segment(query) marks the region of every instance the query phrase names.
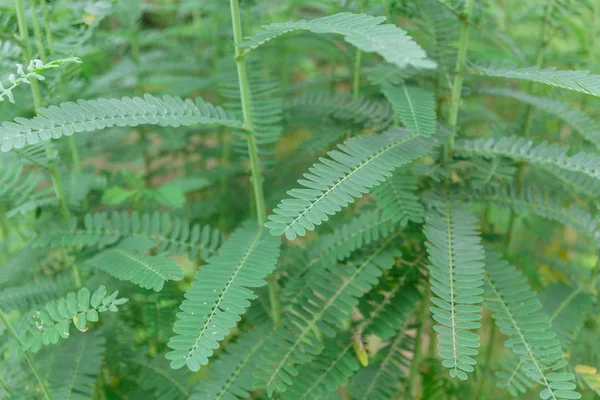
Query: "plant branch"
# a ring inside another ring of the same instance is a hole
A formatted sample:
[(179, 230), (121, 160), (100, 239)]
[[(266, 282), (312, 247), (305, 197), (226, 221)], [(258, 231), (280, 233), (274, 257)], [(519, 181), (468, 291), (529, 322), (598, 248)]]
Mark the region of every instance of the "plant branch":
[[(40, 385), (43, 394), (46, 400), (51, 400), (51, 396), (46, 384), (40, 374), (33, 358), (30, 351), (26, 349), (23, 353), (36, 379)], [(21, 348), (24, 346), (24, 343), (14, 329), (12, 325), (0, 307), (0, 319), (10, 334)]]
[[(469, 36), (469, 18), (473, 8), (474, 0), (466, 0), (464, 12), (465, 18), (461, 20), (461, 25), (458, 52), (455, 68), (455, 74), (452, 89), (450, 109), (448, 120), (448, 124), (453, 133), (456, 134), (456, 128), (461, 97), (462, 87), (464, 78), (463, 71), (466, 58)], [(449, 136), (444, 151), (444, 160), (449, 160), (452, 156), (452, 151), (454, 144), (454, 136)]]
[[(246, 63), (239, 45), (243, 42), (243, 38), (240, 13), (238, 0), (230, 0), (230, 4), (235, 48), (235, 60), (237, 68), (242, 110), (245, 128), (248, 130), (247, 137), (247, 143), (251, 169), (251, 180), (253, 188), (257, 219), (258, 224), (263, 227), (266, 220), (266, 210), (259, 159), (257, 139), (254, 129), (250, 87), (247, 74)], [(275, 326), (281, 326), (281, 315), (278, 296), (277, 298), (277, 283), (274, 274), (267, 279), (272, 310), (272, 318)]]

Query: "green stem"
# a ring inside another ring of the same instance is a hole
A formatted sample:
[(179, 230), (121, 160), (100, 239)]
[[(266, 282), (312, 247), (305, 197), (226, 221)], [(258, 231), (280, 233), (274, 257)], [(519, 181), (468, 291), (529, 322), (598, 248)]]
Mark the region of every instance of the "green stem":
[[(17, 19), (20, 38), (23, 44), (23, 53), (25, 64), (28, 65), (31, 60), (31, 49), (27, 24), (24, 11), (23, 0), (15, 0), (15, 8)], [(49, 171), (57, 199), (60, 205), (61, 213), (64, 218), (68, 219), (70, 215), (66, 202), (57, 168), (55, 167), (50, 167)], [(31, 88), (36, 114), (38, 114), (41, 107), (41, 94), (39, 85), (36, 79), (31, 79), (30, 89)], [(43, 44), (38, 42), (38, 46), (42, 46), (37, 50), (43, 50)], [(49, 150), (47, 146), (46, 150), (47, 154)], [(34, 20), (36, 19), (34, 13)]]
[(1, 376), (0, 377), (0, 388), (5, 392), (8, 397), (9, 398), (13, 398), (12, 394), (8, 386)]
[[(50, 392), (49, 391), (37, 368), (33, 358), (30, 351), (27, 350), (23, 352), (26, 359), (32, 371), (40, 386), (46, 400), (51, 400)], [(0, 319), (3, 323), (20, 348), (24, 347), (24, 343), (14, 329), (11, 324), (7, 317), (4, 313), (0, 307)]]
[(473, 398), (475, 400), (479, 399), (482, 395), (487, 374), (487, 372), (490, 366), (492, 359), (494, 344), (495, 339), (497, 330), (494, 321), (491, 321), (491, 325), (488, 339), (488, 343), (486, 351), (485, 358), (482, 368), (481, 377), (477, 385)]
[(353, 77), (353, 99), (357, 99), (359, 94), (360, 82), (360, 76), (361, 64), (362, 54), (361, 50), (357, 49), (356, 52), (354, 68)]
[(390, 9), (389, 0), (382, 0), (382, 5), (384, 10), (384, 14), (388, 23), (392, 23), (391, 18), (391, 14)]
[[(230, 4), (235, 48), (235, 60), (237, 68), (239, 85), (244, 123), (247, 130), (247, 141), (251, 170), (251, 180), (253, 188), (256, 209), (257, 221), (261, 229), (266, 221), (266, 211), (259, 160), (256, 136), (254, 131), (251, 101), (251, 96), (246, 67), (246, 63), (239, 45), (243, 42), (243, 38), (240, 13), (238, 0), (230, 0)], [(275, 326), (281, 326), (281, 315), (279, 301), (277, 294), (277, 283), (275, 277), (269, 277), (268, 281), (269, 291), (271, 297), (272, 317)]]
[(47, 43), (50, 54), (54, 54), (54, 45), (53, 36), (52, 32), (50, 28), (48, 7), (47, 6), (46, 0), (39, 0), (40, 7), (42, 11), (43, 20), (44, 24), (44, 29)]
[[(362, 53), (360, 49), (356, 49), (355, 58), (354, 68), (353, 73), (353, 99), (357, 99), (359, 94), (360, 84), (361, 63), (362, 61)], [(361, 12), (365, 13), (367, 1), (363, 0), (361, 6)]]
[[(31, 58), (31, 47), (29, 39), (29, 35), (24, 11), (23, 0), (15, 0), (15, 8), (17, 19), (19, 34), (22, 45), (25, 66), (29, 65)], [(32, 94), (36, 113), (39, 113), (39, 109), (41, 108), (41, 94), (39, 84), (36, 79), (32, 78), (31, 80), (30, 87)]]
[[(464, 78), (463, 73), (463, 69), (466, 59), (469, 36), (469, 20), (473, 8), (474, 0), (466, 0), (464, 12), (464, 18), (461, 22), (459, 45), (455, 69), (454, 83), (452, 89), (450, 109), (448, 119), (448, 124), (453, 133), (456, 134), (456, 129), (461, 98), (462, 87)], [(449, 136), (444, 151), (444, 161), (451, 159), (454, 142), (454, 136)]]
[[(49, 54), (54, 55), (54, 43), (52, 31), (50, 30), (49, 15), (46, 0), (39, 0), (40, 7), (42, 11), (42, 15), (46, 40), (48, 46)], [(72, 160), (74, 169), (78, 174), (81, 173), (81, 168), (79, 156), (74, 134), (69, 137), (69, 143)], [(57, 72), (59, 74), (57, 83), (60, 97), (62, 101), (68, 101), (68, 96), (65, 89), (61, 70)], [(41, 39), (38, 39), (38, 43), (41, 43)], [(34, 20), (35, 19), (36, 14), (34, 14)]]
[[(419, 323), (417, 333), (415, 340), (415, 347), (410, 369), (408, 382), (406, 388), (411, 398), (417, 398), (415, 391), (416, 381), (422, 353), (422, 338), (425, 327), (425, 323), (428, 316), (430, 292), (430, 285), (425, 284), (425, 292), (421, 301), (421, 306), (419, 314)], [(429, 339), (433, 341), (433, 338)]]
[(43, 41), (41, 29), (38, 18), (36, 6), (33, 2), (31, 5), (31, 10), (32, 16), (31, 20), (34, 33), (34, 37), (36, 41), (36, 46), (40, 59), (44, 62), (46, 62), (47, 58), (46, 52)]
[[(536, 65), (537, 68), (541, 68), (544, 63), (545, 50), (549, 43), (549, 40), (546, 40), (546, 32), (552, 9), (554, 5), (554, 0), (548, 0), (545, 13), (540, 30), (540, 43), (537, 50)], [(509, 222), (506, 235), (507, 251), (512, 251), (512, 240), (514, 240), (514, 229), (516, 229), (516, 225), (515, 221), (516, 215), (511, 209), (509, 218)], [(527, 105), (525, 119), (522, 131), (522, 137), (527, 138), (529, 137), (534, 114), (534, 109), (532, 105)], [(515, 186), (518, 195), (520, 193), (521, 185), (525, 169), (525, 163), (521, 163), (517, 170), (515, 180)], [(533, 91), (535, 85), (531, 83), (528, 91)]]

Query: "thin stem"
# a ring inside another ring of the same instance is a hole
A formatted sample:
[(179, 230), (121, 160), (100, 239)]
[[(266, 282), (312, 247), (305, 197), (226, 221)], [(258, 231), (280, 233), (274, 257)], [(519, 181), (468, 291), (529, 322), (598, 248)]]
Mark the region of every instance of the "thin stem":
[[(537, 50), (536, 65), (537, 68), (541, 68), (544, 63), (545, 50), (549, 43), (549, 40), (546, 40), (546, 31), (554, 4), (554, 0), (548, 0), (545, 13), (540, 30), (540, 42)], [(511, 209), (509, 218), (509, 222), (506, 235), (507, 251), (512, 251), (512, 243), (514, 236), (514, 229), (516, 229), (516, 225), (515, 220), (516, 216), (515, 212)], [(522, 137), (527, 138), (529, 137), (534, 114), (534, 109), (532, 105), (528, 105), (526, 109), (525, 121), (522, 130)], [(515, 180), (515, 186), (518, 195), (520, 193), (521, 185), (526, 165), (525, 163), (521, 163), (517, 170)], [(529, 86), (529, 91), (533, 91), (534, 85), (532, 81)]]
[(278, 294), (278, 286), (276, 277), (276, 273), (273, 273), (267, 277), (268, 288), (269, 296), (271, 307), (273, 322), (275, 326), (281, 326), (281, 309)]
[[(243, 42), (243, 38), (240, 13), (238, 0), (230, 0), (230, 4), (235, 48), (235, 60), (237, 68), (239, 85), (244, 123), (247, 130), (247, 141), (251, 170), (251, 180), (253, 188), (257, 219), (258, 224), (262, 228), (266, 220), (266, 213), (261, 172), (259, 163), (258, 148), (253, 123), (250, 88), (246, 68), (246, 63), (239, 45)], [(277, 283), (275, 277), (271, 276), (268, 280), (269, 291), (271, 298), (272, 315), (273, 323), (277, 326), (281, 326), (281, 314), (279, 302), (277, 295)]]
[[(355, 58), (354, 68), (353, 73), (353, 99), (357, 99), (359, 94), (360, 84), (360, 77), (362, 57), (362, 53), (360, 49), (356, 49)], [(367, 1), (363, 0), (361, 7), (361, 12), (365, 12)]]
[(41, 60), (46, 62), (47, 58), (46, 52), (43, 41), (41, 29), (38, 19), (36, 7), (34, 3), (31, 3), (31, 10), (32, 16), (31, 20), (34, 33), (34, 39), (35, 37), (37, 51)]
[[(415, 347), (410, 369), (408, 382), (406, 387), (410, 398), (418, 398), (415, 393), (416, 379), (421, 360), (422, 350), (422, 338), (425, 327), (425, 323), (428, 316), (430, 292), (430, 285), (426, 284), (425, 287), (425, 292), (421, 301), (421, 306), (419, 314), (419, 323), (417, 333), (415, 340)], [(433, 341), (433, 338), (429, 339)]]
[(0, 377), (0, 388), (5, 392), (8, 397), (9, 398), (13, 398), (12, 394), (8, 386), (1, 376)]
[(48, 7), (47, 6), (46, 0), (39, 0), (40, 7), (42, 11), (43, 20), (44, 24), (44, 29), (49, 52), (52, 54), (54, 53), (54, 43), (53, 36), (52, 32), (50, 28)]
[(491, 325), (488, 340), (488, 345), (486, 350), (485, 359), (483, 365), (483, 369), (481, 373), (481, 377), (479, 380), (473, 399), (476, 400), (482, 397), (485, 382), (488, 370), (490, 366), (493, 354), (494, 347), (494, 343), (497, 331), (496, 324), (492, 321)]
[[(44, 31), (50, 56), (54, 54), (54, 41), (52, 32), (50, 28), (48, 7), (47, 6), (46, 0), (39, 0), (39, 4), (42, 11), (42, 15), (44, 27)], [(81, 168), (78, 151), (74, 135), (69, 137), (69, 145), (74, 168), (77, 173), (81, 173)], [(62, 75), (62, 71), (60, 69), (57, 83), (60, 96), (62, 101), (67, 101), (68, 97), (65, 89)], [(34, 11), (34, 32), (37, 24), (37, 13), (35, 13), (35, 7), (32, 6)], [(43, 47), (40, 34), (38, 39), (36, 32), (36, 38), (38, 42), (38, 47), (41, 47), (43, 52)], [(42, 59), (43, 61), (45, 58), (45, 54)]]
[[(458, 51), (455, 69), (454, 81), (452, 89), (450, 109), (448, 120), (448, 125), (455, 135), (461, 97), (462, 87), (464, 78), (463, 73), (463, 69), (466, 58), (469, 36), (469, 19), (473, 8), (474, 0), (466, 0), (464, 12), (464, 17), (461, 21), (460, 35)], [(454, 142), (454, 136), (449, 136), (444, 151), (444, 161), (451, 159)]]
[(382, 5), (384, 10), (384, 14), (388, 23), (392, 23), (391, 18), (391, 12), (389, 2), (389, 0), (382, 0)]
[(359, 94), (360, 82), (360, 75), (361, 65), (362, 53), (360, 49), (357, 49), (356, 51), (354, 67), (353, 76), (353, 99), (357, 99)]
[[(17, 19), (19, 33), (23, 51), (24, 61), (26, 66), (31, 62), (31, 47), (29, 39), (29, 35), (24, 11), (23, 0), (15, 0), (15, 8)], [(39, 113), (39, 109), (41, 108), (41, 94), (39, 84), (36, 79), (32, 78), (30, 83), (30, 87), (32, 94), (36, 113)]]
[[(37, 368), (33, 358), (30, 351), (28, 350), (23, 352), (26, 359), (36, 379), (40, 385), (42, 391), (46, 400), (51, 400), (50, 392), (49, 391)], [(7, 317), (4, 313), (0, 307), (0, 319), (5, 326), (8, 331), (17, 343), (20, 348), (24, 347), (24, 343), (14, 329)]]

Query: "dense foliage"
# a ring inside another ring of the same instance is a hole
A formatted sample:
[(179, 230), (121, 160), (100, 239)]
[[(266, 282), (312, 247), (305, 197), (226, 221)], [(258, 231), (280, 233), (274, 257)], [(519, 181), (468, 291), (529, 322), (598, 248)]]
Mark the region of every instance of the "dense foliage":
[(600, 397), (600, 321), (598, 305), (600, 223), (597, 212), (600, 189), (600, 78), (597, 54), (600, 0), (233, 0), (227, 1), (165, 0), (0, 0), (0, 205), (0, 399), (349, 399), (591, 399)]

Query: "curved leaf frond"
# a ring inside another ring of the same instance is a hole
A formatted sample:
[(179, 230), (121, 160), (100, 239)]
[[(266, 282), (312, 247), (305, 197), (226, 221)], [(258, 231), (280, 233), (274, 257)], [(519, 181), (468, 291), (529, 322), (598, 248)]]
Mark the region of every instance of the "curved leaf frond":
[(145, 238), (127, 238), (117, 246), (101, 252), (86, 261), (87, 265), (94, 266), (108, 273), (118, 279), (127, 280), (143, 288), (161, 291), (165, 282), (171, 280), (179, 281), (183, 279), (183, 273), (174, 260), (170, 258), (166, 258), (163, 254), (152, 256), (145, 254), (155, 245), (155, 241)]
[(600, 129), (598, 129), (597, 122), (592, 119), (587, 113), (582, 110), (574, 108), (566, 102), (532, 95), (526, 93), (508, 89), (495, 89), (482, 91), (483, 94), (511, 98), (530, 105), (550, 114), (554, 115), (563, 120), (581, 134), (584, 138), (597, 147), (600, 147)]
[(383, 92), (387, 99), (393, 106), (395, 111), (399, 116), (405, 127), (415, 134), (429, 137), (435, 132), (436, 126), (435, 101), (432, 93), (416, 85), (409, 85), (401, 83), (395, 86), (387, 85), (383, 87)]
[(40, 308), (34, 313), (35, 327), (31, 336), (24, 341), (24, 350), (30, 349), (36, 353), (43, 345), (58, 343), (59, 338), (68, 338), (70, 326), (73, 322), (79, 331), (87, 331), (87, 321), (94, 322), (98, 321), (99, 314), (108, 311), (114, 312), (118, 311), (118, 306), (125, 304), (129, 300), (125, 298), (118, 298), (118, 290), (107, 296), (107, 292), (105, 286), (100, 286), (92, 295), (86, 287), (81, 289), (76, 293), (70, 292), (67, 296), (51, 302)]
[(387, 128), (391, 123), (393, 119), (393, 111), (389, 103), (383, 100), (376, 100), (359, 96), (355, 97), (346, 93), (338, 93), (307, 91), (299, 95), (284, 103), (284, 108), (290, 111), (299, 111), (308, 110), (322, 117), (329, 117), (338, 120), (347, 121), (372, 128), (378, 131)]
[(259, 388), (266, 388), (268, 395), (272, 396), (275, 391), (284, 392), (293, 384), (293, 377), (298, 374), (297, 366), (310, 362), (324, 349), (320, 336), (315, 335), (316, 330), (326, 337), (333, 337), (336, 331), (344, 326), (350, 318), (350, 313), (357, 304), (360, 297), (377, 283), (384, 270), (391, 268), (395, 262), (390, 251), (395, 251), (391, 242), (395, 239), (393, 235), (354, 263), (343, 266), (333, 265), (324, 270), (313, 280), (309, 284), (297, 306), (289, 313), (284, 321), (284, 327), (276, 329), (272, 338), (262, 349), (255, 378)]
[(511, 79), (524, 80), (543, 84), (564, 89), (578, 92), (593, 96), (600, 96), (600, 75), (592, 74), (588, 71), (558, 70), (553, 67), (542, 69), (536, 67), (514, 68), (516, 67), (488, 66), (489, 67), (471, 65), (468, 70), (472, 73), (481, 75)]
[(545, 287), (540, 294), (540, 299), (543, 305), (543, 311), (549, 316), (549, 320), (552, 325), (552, 329), (557, 333), (557, 337), (563, 349), (567, 351), (583, 327), (586, 321), (593, 309), (596, 302), (595, 296), (587, 292), (582, 286), (572, 287), (562, 283), (554, 283)]
[(272, 330), (269, 326), (261, 326), (246, 334), (235, 343), (229, 344), (225, 353), (212, 363), (208, 379), (200, 381), (189, 400), (234, 400), (239, 397), (247, 398), (253, 390), (254, 379), (253, 374), (256, 369), (255, 361), (264, 343), (270, 339)]
[(151, 360), (144, 355), (140, 355), (134, 358), (128, 358), (124, 360), (128, 365), (136, 368), (136, 380), (140, 386), (154, 394), (156, 399), (167, 400), (176, 400), (189, 398), (190, 394), (190, 385), (189, 380), (191, 373), (186, 370), (174, 370), (170, 368), (168, 363), (163, 354), (159, 354)]
[(205, 253), (214, 254), (223, 240), (223, 236), (221, 232), (207, 225), (201, 226), (197, 224), (191, 225), (185, 220), (174, 218), (165, 213), (141, 213), (134, 211), (130, 214), (126, 212), (98, 213), (86, 214), (83, 220), (83, 227), (79, 227), (76, 220), (66, 223), (52, 223), (43, 227), (38, 234), (29, 240), (28, 246), (32, 248), (39, 248), (67, 246), (79, 246), (103, 248), (126, 238), (137, 238), (154, 240), (157, 252), (182, 255), (187, 252), (189, 257), (193, 259), (199, 254), (206, 260)]
[[(353, 377), (360, 367), (353, 350), (353, 339), (343, 334), (341, 338), (336, 337), (326, 342), (324, 351), (312, 362), (303, 366), (299, 370), (298, 376), (294, 378), (294, 383), (282, 397), (286, 399), (302, 400), (326, 398), (327, 394), (337, 389), (338, 385), (344, 384), (347, 379)], [(375, 334), (383, 341), (387, 341), (403, 329), (407, 320), (407, 314), (413, 311), (416, 303), (419, 299), (419, 292), (412, 285), (399, 285), (386, 295), (377, 294), (371, 298), (369, 302), (364, 302), (361, 312), (365, 317), (356, 328), (357, 334), (367, 335)], [(360, 398), (371, 398), (356, 396)]]
[(482, 293), (484, 267), (483, 260), (485, 256), (478, 231), (477, 220), (474, 214), (465, 205), (455, 205), (446, 201), (439, 209), (433, 208), (426, 213), (424, 231), (428, 240), (426, 244), (431, 264), (429, 268), (431, 289), (435, 296), (431, 296), (433, 319), (439, 324), (434, 327), (439, 342), (438, 347), (443, 366), (450, 368), (450, 377), (467, 380), (467, 372), (473, 372), (475, 363), (474, 356), (478, 354), (479, 335), (470, 330), (480, 328)]
[(476, 202), (482, 202), (486, 204), (493, 204), (510, 209), (519, 214), (532, 213), (556, 221), (572, 228), (588, 237), (597, 245), (600, 243), (600, 222), (581, 206), (574, 204), (569, 208), (564, 207), (558, 200), (538, 189), (532, 186), (525, 186), (519, 195), (514, 186), (505, 186), (498, 189), (490, 188), (479, 190), (468, 191), (462, 190), (456, 193), (456, 198)]
[(381, 25), (386, 17), (375, 17), (364, 14), (355, 14), (345, 12), (310, 20), (291, 21), (282, 23), (274, 23), (264, 26), (264, 30), (248, 38), (241, 46), (250, 49), (255, 49), (265, 43), (284, 34), (299, 30), (305, 30), (315, 33), (328, 33), (341, 34), (347, 42), (366, 52), (375, 52), (382, 56), (387, 62), (394, 64), (401, 68), (412, 66), (417, 68), (430, 69), (436, 67), (436, 63), (428, 59), (424, 50), (407, 35), (405, 31), (392, 24)]
[(384, 217), (394, 222), (398, 222), (400, 226), (406, 225), (408, 221), (419, 223), (423, 223), (423, 215), (424, 211), (423, 206), (417, 194), (414, 194), (418, 188), (414, 175), (406, 174), (405, 170), (398, 169), (391, 174), (393, 175), (380, 185), (373, 189), (373, 193), (377, 205)]
[(486, 157), (502, 156), (544, 167), (556, 167), (567, 171), (578, 172), (596, 179), (600, 179), (600, 156), (591, 153), (579, 152), (572, 156), (567, 155), (570, 147), (544, 142), (537, 143), (528, 139), (516, 136), (508, 136), (497, 140), (492, 138), (466, 139), (457, 140), (455, 150), (458, 154), (468, 156), (472, 155)]
[(242, 123), (229, 117), (222, 108), (213, 106), (199, 98), (195, 101), (168, 96), (160, 98), (147, 94), (142, 97), (115, 99), (80, 100), (40, 109), (40, 115), (29, 119), (19, 117), (15, 118), (15, 122), (3, 122), (0, 128), (0, 149), (5, 152), (27, 146), (34, 145), (40, 141), (45, 141), (71, 135), (81, 132), (91, 132), (113, 127), (135, 127), (139, 125), (153, 125), (177, 127), (197, 124), (222, 125), (241, 129)]
[(386, 400), (395, 398), (396, 391), (405, 384), (403, 381), (406, 376), (406, 371), (410, 370), (410, 360), (407, 355), (413, 353), (414, 343), (414, 338), (410, 337), (405, 332), (401, 331), (393, 339), (390, 344), (380, 351), (384, 353), (384, 357), (377, 363), (359, 371), (354, 378), (350, 386), (350, 392), (355, 399)]
[(234, 232), (217, 255), (209, 259), (196, 275), (191, 287), (185, 294), (186, 299), (181, 303), (178, 319), (174, 326), (175, 335), (169, 340), (168, 346), (173, 350), (166, 354), (173, 368), (177, 369), (186, 365), (193, 371), (198, 371), (201, 365), (206, 365), (215, 348), (219, 348), (219, 342), (225, 338), (240, 319), (240, 315), (244, 314), (252, 299), (256, 297), (252, 289), (266, 285), (265, 277), (274, 270), (280, 249), (281, 239), (272, 236), (252, 222), (248, 222)]
[(516, 380), (521, 369), (528, 378), (542, 385), (541, 398), (554, 400), (565, 399), (577, 399), (582, 396), (575, 391), (574, 375), (566, 372), (557, 372), (565, 366), (567, 360), (562, 360), (563, 353), (555, 332), (551, 330), (551, 325), (548, 315), (541, 312), (542, 304), (531, 289), (522, 273), (503, 259), (496, 253), (488, 252), (486, 256), (486, 273), (485, 282), (487, 307), (492, 311), (492, 315), (501, 332), (510, 338), (506, 342), (507, 348), (521, 359), (513, 368), (513, 373), (502, 372), (498, 374), (500, 379), (499, 386), (505, 386), (515, 395), (520, 391), (516, 385), (523, 385)]
[(73, 338), (65, 343), (56, 354), (53, 367), (49, 379), (49, 387), (52, 398), (68, 400), (79, 400), (91, 398), (94, 394), (97, 377), (101, 369), (106, 349), (106, 343), (100, 332), (94, 332), (90, 333), (79, 333)]
[(339, 150), (327, 152), (330, 158), (320, 158), (320, 163), (314, 164), (309, 173), (304, 174), (305, 179), (297, 181), (305, 188), (289, 190), (288, 195), (292, 198), (282, 200), (265, 225), (274, 236), (284, 234), (291, 241), (298, 236), (303, 236), (325, 221), (358, 198), (369, 192), (372, 187), (378, 185), (391, 175), (391, 171), (414, 160), (419, 157), (429, 153), (438, 145), (437, 138), (425, 138), (397, 128), (393, 128), (381, 134), (353, 137), (338, 146)]

